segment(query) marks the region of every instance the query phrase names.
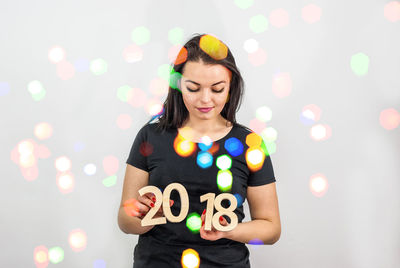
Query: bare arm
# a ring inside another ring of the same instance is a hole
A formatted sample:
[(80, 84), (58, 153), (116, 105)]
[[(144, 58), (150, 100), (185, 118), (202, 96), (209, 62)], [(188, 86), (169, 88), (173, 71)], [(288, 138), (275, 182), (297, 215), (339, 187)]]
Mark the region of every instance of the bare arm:
[(252, 240), (257, 239), (261, 240), (265, 244), (274, 244), (279, 240), (281, 233), (281, 227), (278, 202), (276, 191), (276, 182), (264, 185), (248, 187), (247, 192), (247, 198), (249, 205), (252, 221), (240, 223), (231, 231), (227, 232), (226, 238), (244, 243), (248, 243)]
[(141, 218), (127, 214), (123, 206), (124, 202), (128, 200), (133, 198), (137, 201), (139, 196), (138, 190), (144, 186), (148, 185), (149, 173), (141, 169), (135, 167), (131, 165), (127, 164), (123, 187), (122, 196), (119, 210), (118, 215), (118, 223), (119, 227), (124, 233), (131, 234), (142, 234), (147, 232), (154, 227), (150, 226), (141, 227)]

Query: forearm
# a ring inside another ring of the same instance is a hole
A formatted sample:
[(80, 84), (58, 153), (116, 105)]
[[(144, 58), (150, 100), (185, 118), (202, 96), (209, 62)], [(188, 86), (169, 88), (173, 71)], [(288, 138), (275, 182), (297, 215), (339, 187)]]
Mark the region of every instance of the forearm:
[(278, 226), (272, 222), (265, 220), (260, 220), (256, 219), (248, 222), (243, 222), (238, 224), (233, 230), (226, 232), (226, 238), (247, 244), (251, 241), (257, 241), (261, 240), (265, 244), (272, 244), (276, 243), (279, 239), (280, 235), (280, 226)]
[(141, 219), (137, 217), (129, 216), (128, 216), (123, 208), (122, 207), (119, 211), (118, 216), (118, 224), (120, 228), (124, 233), (129, 234), (142, 234), (147, 232), (152, 229), (152, 226), (141, 226)]

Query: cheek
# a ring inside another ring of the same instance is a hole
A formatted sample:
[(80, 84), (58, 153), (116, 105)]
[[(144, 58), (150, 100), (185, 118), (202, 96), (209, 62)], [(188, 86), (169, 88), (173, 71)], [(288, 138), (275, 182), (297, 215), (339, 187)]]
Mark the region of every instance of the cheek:
[(187, 108), (191, 108), (193, 101), (193, 99), (187, 96), (183, 96), (183, 101), (187, 107)]

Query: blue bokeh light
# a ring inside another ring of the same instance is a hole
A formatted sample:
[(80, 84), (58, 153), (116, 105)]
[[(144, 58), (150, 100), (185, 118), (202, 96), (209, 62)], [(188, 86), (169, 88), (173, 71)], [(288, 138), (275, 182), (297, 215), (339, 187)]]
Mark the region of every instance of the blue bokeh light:
[(224, 146), (227, 151), (233, 156), (238, 156), (243, 153), (243, 145), (240, 141), (240, 140), (234, 137), (228, 138), (225, 142)]
[(202, 168), (207, 168), (211, 166), (213, 162), (213, 157), (210, 153), (205, 151), (202, 151), (198, 153), (197, 158), (197, 164)]

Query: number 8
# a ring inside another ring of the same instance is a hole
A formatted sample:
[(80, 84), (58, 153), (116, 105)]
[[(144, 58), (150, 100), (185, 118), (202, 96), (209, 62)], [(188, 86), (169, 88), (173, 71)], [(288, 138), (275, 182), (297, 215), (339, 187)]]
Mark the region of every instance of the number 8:
[[(229, 231), (233, 229), (237, 226), (238, 222), (237, 215), (233, 212), (237, 206), (237, 200), (235, 196), (231, 194), (227, 193), (222, 193), (217, 196), (214, 201), (215, 194), (209, 193), (200, 197), (200, 202), (207, 200), (207, 210), (205, 222), (205, 230), (211, 230), (210, 221), (209, 215), (210, 217), (213, 212), (213, 206), (215, 206), (217, 213), (214, 214), (212, 218), (212, 223), (215, 229), (221, 231)], [(219, 221), (219, 217), (223, 215), (227, 215), (231, 219), (230, 223), (226, 226), (221, 225)], [(223, 199), (227, 199), (230, 201), (230, 205), (228, 208), (224, 208), (221, 203)]]

